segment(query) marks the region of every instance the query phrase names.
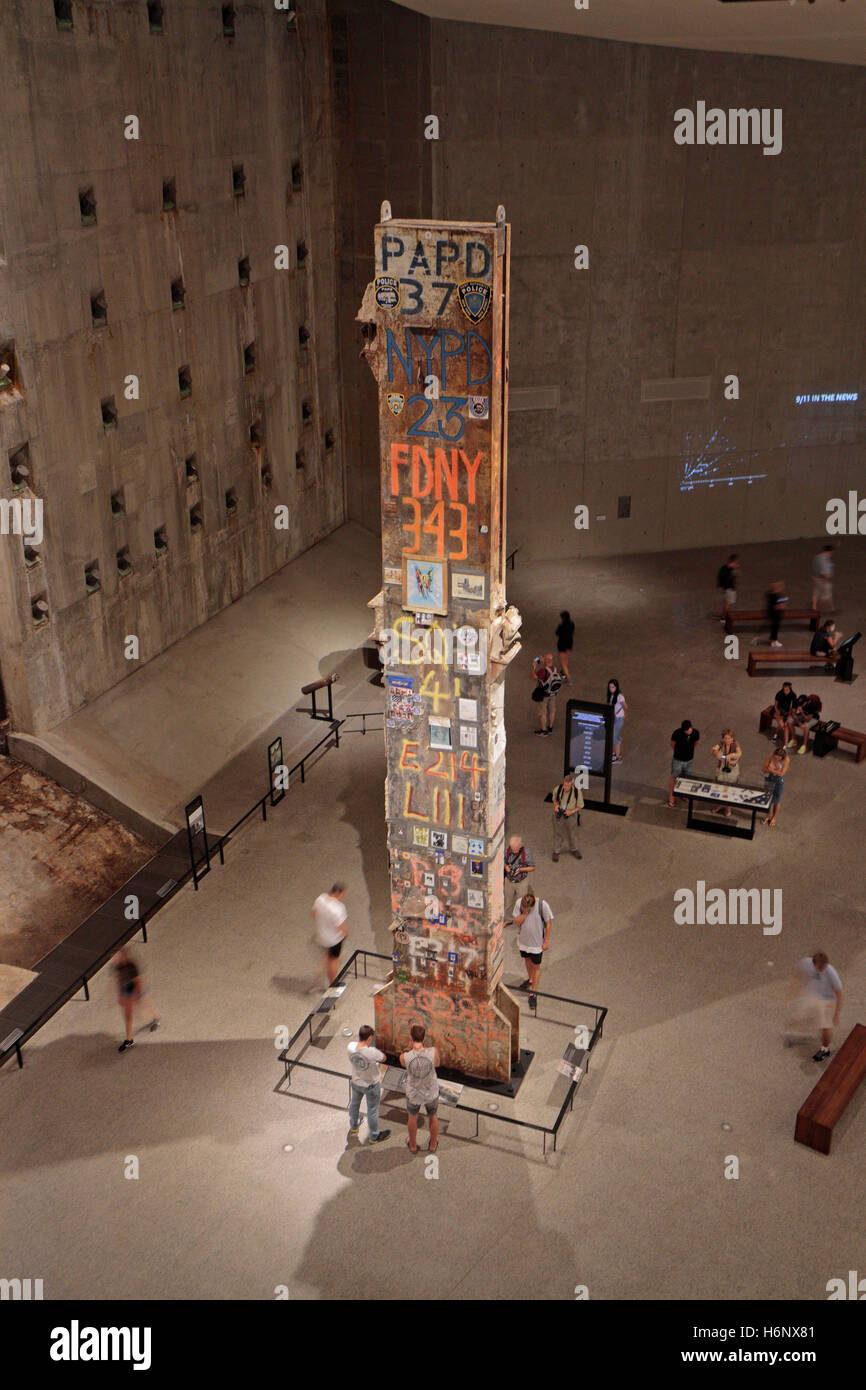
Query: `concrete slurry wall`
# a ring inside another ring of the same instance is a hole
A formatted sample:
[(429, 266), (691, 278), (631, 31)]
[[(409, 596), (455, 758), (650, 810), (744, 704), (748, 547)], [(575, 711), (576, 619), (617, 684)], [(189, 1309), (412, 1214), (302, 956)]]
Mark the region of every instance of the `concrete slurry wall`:
[[(91, 700), (274, 572), (344, 521), (335, 305), (333, 155), (329, 110), (330, 68), (323, 0), (308, 0), (295, 34), (269, 0), (236, 6), (235, 37), (223, 36), (220, 8), (198, 0), (164, 5), (164, 33), (149, 33), (146, 5), (73, 2), (73, 31), (58, 30), (52, 5), (12, 0), (0, 17), (5, 63), (0, 102), (7, 151), (0, 189), (0, 348), (14, 342), (17, 392), (0, 396), (0, 496), (12, 495), (8, 454), (29, 444), (31, 489), (21, 496), (43, 499), (45, 536), (36, 566), (26, 568), (20, 536), (0, 536), (0, 665), (7, 703), (15, 728), (39, 733)], [(78, 194), (93, 189), (97, 222), (83, 224)], [(35, 629), (30, 603), (43, 596), (49, 607), (49, 623)], [(90, 297), (103, 291), (107, 322), (94, 327)], [(101, 590), (88, 596), (84, 568), (97, 561)], [(163, 211), (163, 180), (175, 179), (176, 208)], [(117, 426), (104, 427), (100, 402), (113, 396)], [(126, 634), (140, 638), (140, 661), (123, 656)], [(177, 369), (190, 367), (192, 394), (181, 398)], [(115, 556), (127, 546), (133, 572), (122, 578)], [(124, 139), (124, 120), (139, 117), (139, 140)], [(244, 197), (233, 194), (233, 167), (243, 165)], [(288, 529), (275, 529), (275, 506), (288, 506)], [(171, 285), (183, 281), (184, 307), (173, 310)], [(276, 269), (274, 247), (288, 247), (288, 269)], [(153, 533), (163, 526), (168, 550), (158, 557)], [(242, 288), (238, 262), (249, 257), (250, 284)], [(244, 348), (255, 343), (254, 370), (245, 371)], [(190, 510), (200, 504), (203, 529), (191, 529)], [(122, 492), (123, 514), (112, 517), (111, 496)], [(186, 458), (194, 455), (197, 478), (187, 478)], [(233, 488), (237, 506), (230, 515), (225, 496)], [(260, 423), (260, 443), (250, 439), (252, 423)], [(298, 243), (309, 252), (299, 265)]]
[[(861, 271), (866, 240), (862, 172), (866, 164), (866, 74), (862, 68), (618, 43), (490, 26), (431, 21), (372, 0), (373, 20), (348, 25), (348, 83), (358, 113), (350, 183), (343, 177), (341, 196), (366, 188), (368, 201), (389, 197), (396, 217), (490, 218), (501, 201), (513, 230), (508, 547), (522, 546), (522, 558), (620, 553), (820, 535), (829, 499), (862, 486), (866, 431), (866, 292)], [(676, 145), (674, 112), (708, 107), (782, 110), (782, 152), (765, 156), (760, 145)], [(358, 413), (356, 469), (364, 475), (349, 491), (350, 514), (374, 527), (375, 416), (370, 402), (355, 402), (364, 371), (344, 353), (345, 407)], [(642, 383), (672, 378), (709, 378), (707, 399), (642, 401)], [(796, 395), (859, 391), (857, 403), (795, 405)], [(383, 143), (415, 160), (393, 175), (380, 157)], [(382, 90), (381, 66), (390, 76), (376, 121), (364, 95)], [(422, 138), (426, 115), (439, 118), (439, 141)], [(725, 400), (724, 378), (738, 375), (740, 400)], [(574, 269), (574, 247), (588, 247), (589, 269)], [(588, 507), (589, 529), (574, 529), (576, 506)], [(619, 497), (630, 497), (630, 517), (617, 519)], [(358, 289), (344, 285), (344, 299), (354, 303)]]

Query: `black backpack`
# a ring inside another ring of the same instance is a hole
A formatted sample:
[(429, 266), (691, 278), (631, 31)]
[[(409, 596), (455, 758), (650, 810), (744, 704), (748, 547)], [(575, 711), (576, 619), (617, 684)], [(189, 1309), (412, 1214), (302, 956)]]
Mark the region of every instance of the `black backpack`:
[(731, 572), (730, 568), (727, 564), (723, 564), (720, 568), (717, 577), (717, 586), (723, 589), (728, 589), (731, 585)]

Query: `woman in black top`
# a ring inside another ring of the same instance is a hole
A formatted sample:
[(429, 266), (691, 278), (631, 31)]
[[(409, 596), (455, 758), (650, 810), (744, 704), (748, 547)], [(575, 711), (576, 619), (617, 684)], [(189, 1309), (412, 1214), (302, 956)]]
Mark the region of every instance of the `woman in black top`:
[(570, 678), (568, 666), (570, 653), (573, 647), (573, 643), (575, 626), (568, 611), (564, 610), (560, 614), (560, 622), (556, 630), (557, 651), (559, 658), (559, 665), (565, 681), (570, 684)]
[[(135, 1008), (146, 993), (137, 965), (126, 949), (122, 948), (115, 955), (113, 965), (118, 985), (118, 1001), (123, 1013), (125, 1025), (125, 1040), (117, 1050), (122, 1053), (133, 1045), (133, 1021)], [(152, 1014), (150, 1030), (155, 1031), (160, 1021), (155, 1007), (151, 1001), (150, 1007)]]

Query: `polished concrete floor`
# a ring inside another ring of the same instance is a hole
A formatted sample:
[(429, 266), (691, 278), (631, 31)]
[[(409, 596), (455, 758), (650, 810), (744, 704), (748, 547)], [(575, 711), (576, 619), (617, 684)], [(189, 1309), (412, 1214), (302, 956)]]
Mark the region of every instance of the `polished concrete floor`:
[[(782, 1047), (784, 989), (796, 958), (824, 947), (846, 988), (841, 1034), (866, 1017), (863, 874), (865, 768), (846, 753), (793, 759), (777, 828), (746, 842), (686, 830), (684, 814), (663, 809), (671, 729), (688, 715), (703, 733), (697, 767), (710, 772), (709, 744), (731, 723), (744, 746), (747, 778), (756, 780), (767, 745), (757, 732), (758, 713), (779, 685), (778, 677), (747, 678), (744, 660), (725, 660), (721, 628), (708, 619), (719, 555), (697, 552), (532, 566), (511, 574), (509, 593), (524, 614), (525, 648), (508, 677), (508, 822), (538, 854), (538, 884), (556, 916), (542, 987), (609, 1006), (608, 1024), (555, 1154), (542, 1159), (537, 1142), (504, 1129), (448, 1119), (435, 1181), (404, 1146), (404, 1117), (395, 1109), (390, 1140), (375, 1149), (348, 1139), (341, 1087), (328, 1079), (279, 1094), (278, 1029), (293, 1030), (307, 1011), (316, 963), (308, 911), (314, 896), (338, 874), (348, 882), (350, 944), (388, 951), (382, 736), (348, 737), (269, 818), (244, 829), (197, 893), (188, 888), (157, 916), (140, 951), (164, 1025), (118, 1057), (120, 1019), (106, 972), (93, 983), (91, 1003), (71, 1002), (27, 1049), (25, 1068), (0, 1071), (3, 1276), (44, 1278), (46, 1298), (270, 1299), (281, 1284), (297, 1299), (390, 1298), (570, 1299), (578, 1283), (595, 1299), (826, 1298), (826, 1281), (863, 1266), (866, 1094), (852, 1105), (826, 1158), (793, 1142), (794, 1114), (817, 1077), (812, 1044)], [(630, 711), (615, 787), (632, 808), (625, 819), (585, 814), (582, 861), (549, 862), (549, 809), (542, 800), (563, 765), (560, 741), (533, 737), (528, 658), (549, 646), (559, 608), (569, 607), (578, 623), (572, 691), (601, 699), (609, 676), (619, 677)], [(164, 808), (181, 802), (209, 779), (224, 811), (260, 782), (264, 741), (279, 721), (275, 691), (251, 731), (240, 689), (259, 690), (255, 662), (275, 659), (249, 632), (243, 654), (208, 664), (206, 707), (217, 735), (197, 776), (194, 749), (174, 747), (164, 721), (152, 720), (152, 748), (163, 760)], [(320, 548), (327, 575), (297, 660), (279, 656), (287, 712), (318, 653), (325, 665), (370, 629), (363, 603), (376, 589), (377, 541), (347, 527)], [(758, 926), (677, 926), (672, 894), (703, 879), (709, 886), (782, 888), (783, 927), (774, 937)], [(812, 541), (743, 549), (743, 603), (756, 602), (772, 570), (787, 574), (793, 602), (806, 601)], [(847, 540), (839, 566), (840, 625), (851, 632), (866, 612), (866, 541)], [(811, 673), (794, 685), (822, 691), (827, 714), (864, 729), (866, 686)], [(175, 702), (201, 686), (200, 667), (179, 645), (163, 664)], [(337, 708), (376, 708), (382, 698), (356, 667)], [(519, 980), (519, 960), (509, 935), (505, 978)], [(270, 643), (281, 644), (279, 608), (272, 609)], [(135, 761), (148, 765), (141, 733)], [(290, 648), (300, 617), (284, 631)]]

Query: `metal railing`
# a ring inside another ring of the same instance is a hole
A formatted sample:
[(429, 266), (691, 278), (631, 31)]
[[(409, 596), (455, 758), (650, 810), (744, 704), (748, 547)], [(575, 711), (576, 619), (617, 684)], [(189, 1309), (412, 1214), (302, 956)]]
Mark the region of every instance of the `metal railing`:
[[(292, 780), (299, 772), (301, 784), (306, 781), (306, 764), (324, 747), (339, 747), (341, 729), (345, 734), (354, 733), (367, 734), (367, 720), (385, 717), (383, 711), (352, 712), (337, 720), (330, 721), (329, 731), (288, 770), (288, 790), (292, 788)], [(268, 802), (273, 806), (273, 788), (269, 787), (265, 794), (248, 809), (231, 827), (212, 842), (211, 849), (218, 851), (221, 866), (225, 864), (225, 846), (229, 840), (257, 811), (261, 812), (262, 821), (267, 821)], [(361, 720), (361, 728), (344, 728), (351, 720)], [(330, 699), (331, 683), (330, 678), (316, 685), (327, 685)], [(304, 689), (309, 692), (311, 686)]]
[[(583, 1074), (588, 1072), (591, 1051), (603, 1033), (603, 1027), (608, 1007), (537, 991), (533, 998), (548, 999), (591, 1010), (595, 1013), (595, 1023), (581, 1065), (581, 1077), (570, 1080), (566, 1093), (553, 1124), (549, 1126), (465, 1104), (461, 1098), (452, 1109), (475, 1116), (475, 1137), (479, 1136), (479, 1117), (484, 1117), (517, 1127), (541, 1133), (543, 1138), (543, 1155), (546, 1155), (547, 1138), (552, 1138), (555, 1153), (558, 1133), (566, 1113), (572, 1111), (574, 1096)], [(284, 1067), (283, 1079), (290, 1087), (292, 1069), (296, 1067), (351, 1082), (347, 1073), (289, 1056), (290, 1051), (306, 1029), (310, 1034), (305, 1046), (313, 1044), (313, 1020), (327, 1015), (318, 1006), (307, 1015), (278, 1056)], [(368, 958), (392, 962), (389, 956), (360, 948), (354, 951), (334, 980), (332, 988), (339, 984), (351, 967), (354, 972), (354, 979), (358, 978), (358, 958), (363, 957), (363, 974), (367, 976), (366, 962)], [(531, 1012), (537, 1019), (537, 1004), (531, 1007)]]

